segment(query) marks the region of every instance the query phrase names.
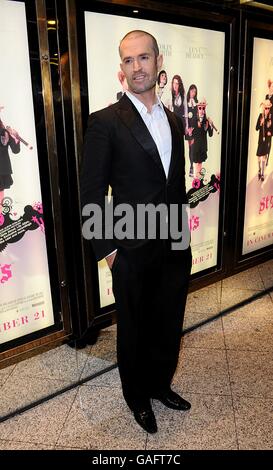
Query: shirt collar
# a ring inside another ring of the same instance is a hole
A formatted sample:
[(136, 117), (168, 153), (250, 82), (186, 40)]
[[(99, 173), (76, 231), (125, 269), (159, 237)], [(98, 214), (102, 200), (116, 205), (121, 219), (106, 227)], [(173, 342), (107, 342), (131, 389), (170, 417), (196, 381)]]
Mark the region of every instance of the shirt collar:
[[(137, 98), (131, 93), (128, 90), (125, 92), (127, 96), (135, 106), (137, 109), (139, 113), (145, 112), (144, 113), (146, 114), (148, 111), (146, 106)], [(164, 110), (162, 101), (160, 99), (158, 95), (156, 95), (156, 102), (153, 106), (152, 110), (157, 106), (159, 105), (162, 110)]]

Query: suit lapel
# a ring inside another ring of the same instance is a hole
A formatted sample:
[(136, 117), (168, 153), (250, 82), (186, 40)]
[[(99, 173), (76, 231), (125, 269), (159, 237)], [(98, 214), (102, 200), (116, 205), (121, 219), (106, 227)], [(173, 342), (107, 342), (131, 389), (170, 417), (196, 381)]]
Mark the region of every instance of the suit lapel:
[(137, 141), (142, 147), (153, 159), (156, 164), (163, 173), (165, 178), (165, 173), (157, 147), (151, 135), (137, 110), (133, 104), (125, 94), (119, 101), (119, 105), (116, 112), (122, 121), (127, 127)]

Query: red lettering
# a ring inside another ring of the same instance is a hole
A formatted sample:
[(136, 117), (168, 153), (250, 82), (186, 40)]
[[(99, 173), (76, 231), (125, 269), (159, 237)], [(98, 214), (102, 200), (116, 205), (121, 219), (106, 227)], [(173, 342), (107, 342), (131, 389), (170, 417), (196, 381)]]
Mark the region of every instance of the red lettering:
[(4, 327), (4, 331), (6, 331), (10, 329), (11, 329), (11, 325), (9, 321), (8, 322), (4, 322), (3, 327)]
[(9, 280), (12, 276), (11, 268), (11, 264), (7, 265), (9, 264), (1, 265), (0, 263), (0, 271), (2, 274), (2, 276), (0, 276), (0, 283), (3, 283)]
[(259, 214), (261, 214), (265, 208), (265, 198), (264, 196), (260, 202), (260, 205)]
[(190, 219), (189, 220), (189, 225), (190, 231), (192, 231), (196, 230), (199, 226), (199, 217), (197, 216), (192, 215)]
[(260, 203), (259, 214), (261, 214), (264, 210), (271, 209), (273, 208), (273, 195), (269, 195), (271, 196), (265, 196), (261, 199)]
[(193, 266), (195, 264), (198, 264), (204, 262), (204, 256), (199, 256), (201, 257), (194, 258), (192, 262)]
[(45, 316), (45, 314), (43, 310), (42, 310), (41, 314), (40, 312), (35, 312), (34, 315), (34, 320), (36, 320), (40, 319), (40, 315), (43, 319)]

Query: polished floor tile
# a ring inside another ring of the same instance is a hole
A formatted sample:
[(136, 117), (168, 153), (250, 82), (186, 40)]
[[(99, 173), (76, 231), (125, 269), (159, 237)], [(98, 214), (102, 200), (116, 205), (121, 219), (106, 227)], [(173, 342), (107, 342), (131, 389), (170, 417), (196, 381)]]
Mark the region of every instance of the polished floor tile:
[(234, 403), (236, 426), (238, 436), (239, 448), (241, 450), (273, 450), (273, 428), (272, 424), (273, 420), (273, 399), (264, 399), (241, 397), (234, 398)]
[(11, 441), (48, 445), (55, 445), (62, 429), (77, 392), (77, 390), (73, 390), (55, 398), (7, 421), (0, 423), (0, 431), (1, 439)]
[[(183, 337), (183, 347), (190, 348), (196, 348), (219, 349), (225, 349), (225, 345), (223, 329), (222, 324), (222, 320), (221, 318), (208, 323), (201, 326), (198, 329), (188, 333)], [(199, 314), (189, 313), (190, 321), (196, 324), (203, 320), (203, 316)], [(187, 320), (184, 324), (184, 328), (187, 327)]]
[(65, 447), (56, 445), (54, 448), (54, 450), (67, 451), (75, 451), (75, 450), (79, 451), (84, 450), (86, 451), (87, 449), (79, 447), (75, 447), (69, 446), (71, 447)]
[(65, 380), (72, 382), (78, 380), (89, 356), (90, 351), (90, 347), (78, 350), (72, 348), (67, 345), (63, 345), (56, 348), (31, 358), (17, 364), (16, 369), (14, 372), (17, 376), (28, 377), (36, 377), (52, 379)]
[(227, 359), (225, 350), (209, 349), (202, 349), (184, 348), (183, 346), (179, 359), (179, 363), (173, 382), (176, 388), (182, 392), (204, 394), (231, 395), (230, 383), (229, 379)]
[(102, 374), (97, 377), (92, 379), (92, 380), (85, 382), (85, 385), (97, 386), (102, 387), (121, 387), (121, 383), (118, 368), (114, 368), (114, 369)]
[(187, 330), (190, 329), (194, 328), (195, 330), (200, 326), (205, 323), (209, 323), (217, 314), (215, 313), (213, 314), (208, 312), (204, 312), (200, 313), (199, 311), (197, 312), (187, 310), (184, 315), (183, 328), (184, 333), (188, 334)]
[(47, 397), (51, 394), (55, 393), (70, 385), (70, 381), (64, 381), (44, 378), (24, 377), (11, 374), (5, 383), (0, 389), (0, 417), (4, 416), (21, 408), (30, 405), (35, 402)]
[(90, 352), (90, 356), (102, 359), (103, 360), (112, 362), (116, 362), (116, 327), (110, 326), (112, 327), (101, 330), (100, 334), (96, 343), (91, 347)]
[(74, 446), (89, 449), (145, 449), (146, 434), (134, 420), (133, 416), (124, 401), (122, 395), (121, 390), (116, 388), (100, 387), (82, 386), (79, 390), (77, 397), (69, 414), (63, 429), (57, 443), (58, 446), (67, 447)]
[[(71, 450), (76, 449), (112, 450), (116, 449), (157, 450), (177, 449), (204, 450), (273, 449), (273, 355), (273, 292), (255, 300), (250, 298), (270, 287), (273, 277), (273, 259), (259, 266), (230, 277), (211, 286), (191, 293), (188, 299), (183, 329), (195, 325), (244, 300), (251, 300), (247, 304), (184, 335), (182, 339), (179, 361), (172, 388), (192, 403), (192, 408), (187, 412), (180, 412), (168, 409), (156, 400), (152, 402), (158, 425), (158, 433), (153, 435), (146, 434), (135, 421), (123, 398), (118, 369), (103, 374), (70, 391), (0, 424), (0, 450), (39, 449)], [(2, 415), (58, 390), (80, 378), (86, 378), (116, 363), (116, 325), (112, 326), (101, 331), (96, 343), (81, 350), (74, 350), (65, 345), (0, 371), (0, 411)]]
[(219, 283), (216, 284), (218, 285), (214, 285), (197, 290), (189, 294), (186, 305), (186, 315), (188, 311), (189, 312), (207, 313), (208, 314), (213, 315), (218, 313), (220, 309), (219, 298), (220, 294), (219, 293)]
[(272, 287), (273, 287), (273, 260), (269, 260), (271, 261), (268, 261), (259, 265), (258, 264), (258, 269), (263, 282), (266, 289)]
[(273, 399), (273, 358), (272, 351), (263, 352), (251, 351), (227, 351), (228, 360), (232, 392), (234, 396), (236, 395), (248, 397), (271, 398)]
[(185, 412), (171, 410), (165, 407), (160, 402), (154, 401), (153, 406), (158, 425), (158, 433), (154, 435), (148, 435), (147, 448), (149, 450), (165, 449), (188, 450), (211, 450), (215, 449), (224, 450), (238, 449), (232, 401), (230, 397), (222, 396), (218, 396), (190, 394), (187, 393), (183, 395), (187, 400), (191, 402), (192, 407), (189, 411)]
[(220, 309), (221, 312), (227, 309), (232, 309), (237, 312), (239, 308), (242, 308), (238, 305), (242, 302), (246, 304), (254, 300), (256, 295), (261, 293), (261, 291), (248, 289), (238, 289), (233, 287), (227, 288), (223, 287), (221, 296)]
[(264, 284), (261, 275), (257, 266), (252, 268), (234, 275), (224, 279), (223, 278), (222, 285), (225, 288), (247, 289), (258, 290), (264, 290)]
[(13, 365), (8, 367), (7, 367), (3, 369), (0, 369), (0, 388), (3, 385), (13, 371), (16, 366), (17, 365)]
[(54, 450), (54, 446), (52, 445), (41, 444), (41, 443), (37, 444), (32, 442), (23, 442), (12, 440), (11, 441), (7, 440), (1, 440), (0, 438), (0, 450), (24, 450), (22, 451), (29, 450)]
[(265, 296), (252, 302), (245, 306), (223, 317), (223, 326), (226, 345), (227, 349), (265, 351), (273, 351), (273, 304), (269, 295), (265, 295)]
[(81, 379), (85, 379), (94, 376), (94, 375), (103, 371), (115, 364), (115, 362), (111, 360), (106, 360), (90, 355), (81, 374)]

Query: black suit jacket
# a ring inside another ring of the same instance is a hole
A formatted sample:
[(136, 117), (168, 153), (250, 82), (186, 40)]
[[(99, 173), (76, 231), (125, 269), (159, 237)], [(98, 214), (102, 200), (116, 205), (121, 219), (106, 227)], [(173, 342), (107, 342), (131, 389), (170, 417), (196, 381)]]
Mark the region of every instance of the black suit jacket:
[[(128, 97), (124, 95), (118, 102), (89, 116), (87, 130), (85, 135), (83, 163), (81, 171), (81, 194), (82, 206), (91, 203), (96, 203), (104, 210), (104, 198), (108, 191), (108, 185), (112, 186), (113, 204), (115, 208), (117, 204), (130, 203), (134, 209), (137, 204), (148, 204), (173, 203), (182, 204), (187, 203), (185, 184), (185, 165), (182, 121), (165, 107), (170, 126), (172, 137), (172, 152), (168, 178), (166, 178), (163, 166), (156, 145), (139, 113)], [(93, 238), (92, 243), (98, 261), (120, 246), (133, 248), (148, 241), (146, 240), (129, 239), (119, 240), (114, 238), (110, 240), (105, 239), (99, 240)]]

